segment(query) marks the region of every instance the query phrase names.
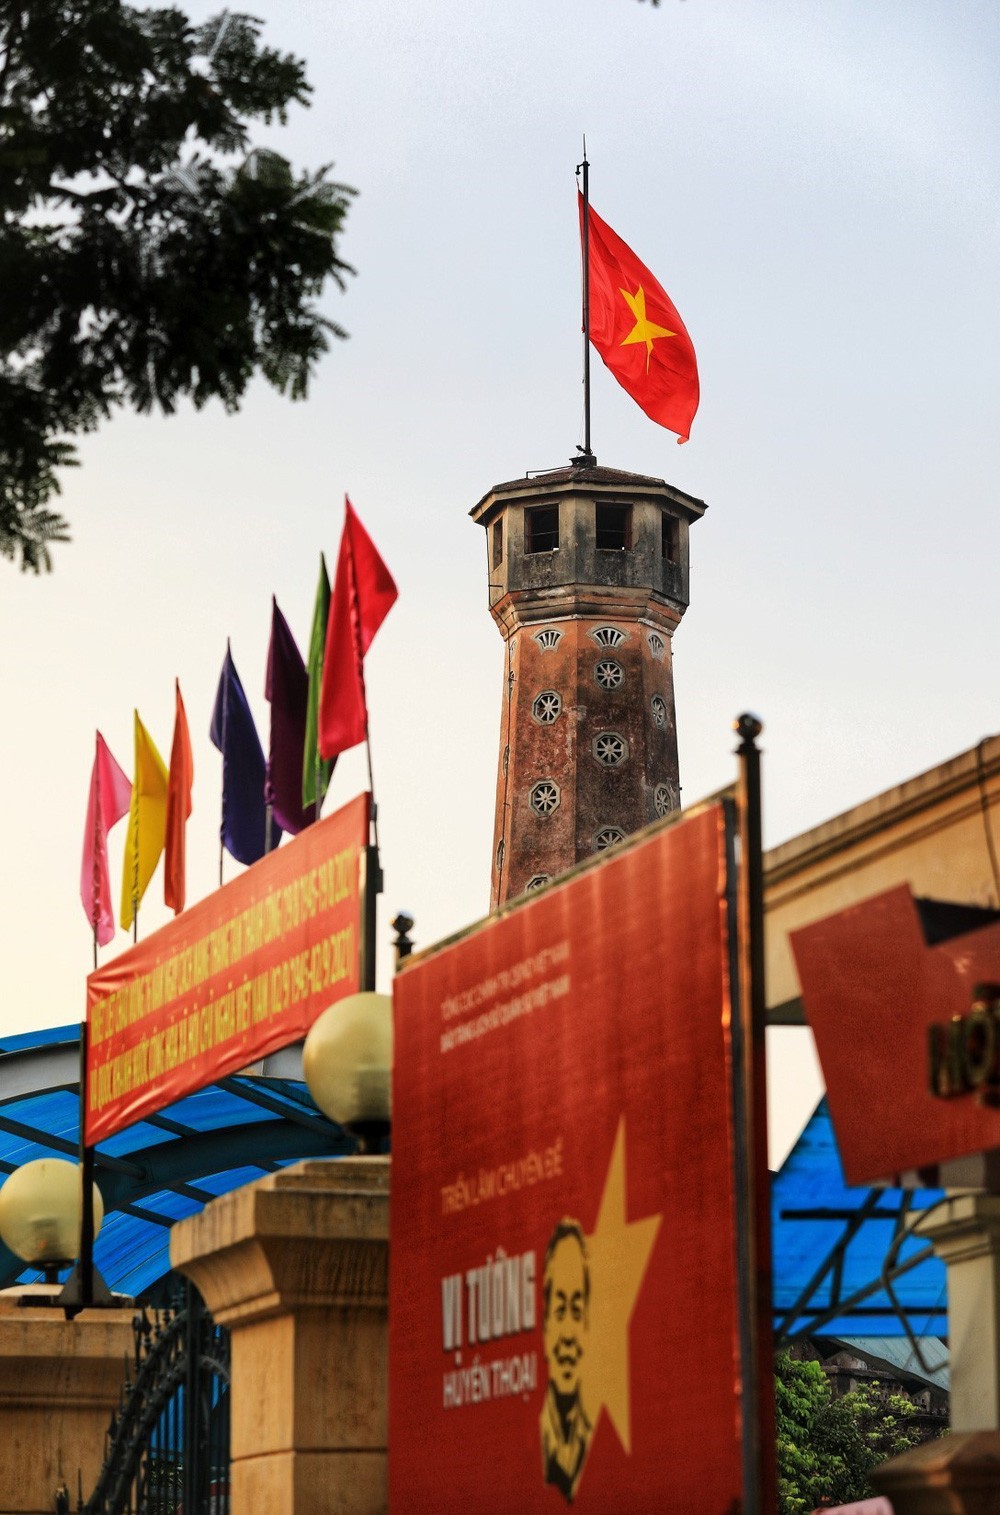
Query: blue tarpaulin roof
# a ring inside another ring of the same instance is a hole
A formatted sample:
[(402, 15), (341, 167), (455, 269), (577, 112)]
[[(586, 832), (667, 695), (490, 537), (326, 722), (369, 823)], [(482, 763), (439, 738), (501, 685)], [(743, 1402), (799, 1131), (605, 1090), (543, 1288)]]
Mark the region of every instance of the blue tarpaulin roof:
[[(919, 1222), (919, 1212), (943, 1197), (943, 1191), (851, 1188), (846, 1186), (827, 1103), (823, 1098), (772, 1184), (772, 1230), (775, 1322), (784, 1335), (899, 1336), (906, 1332), (880, 1279), (883, 1263), (899, 1228)], [(947, 1335), (945, 1266), (930, 1254), (913, 1267), (913, 1259), (928, 1251), (928, 1243), (918, 1235), (905, 1238), (897, 1252), (901, 1271), (891, 1284), (915, 1335)]]
[[(105, 1220), (95, 1244), (95, 1262), (110, 1289), (139, 1298), (154, 1294), (169, 1270), (169, 1231), (173, 1221), (198, 1211), (213, 1198), (300, 1158), (341, 1155), (354, 1150), (354, 1141), (318, 1111), (301, 1078), (301, 1051), (289, 1047), (246, 1072), (205, 1088), (98, 1144), (95, 1150), (95, 1174), (105, 1206)], [(75, 1025), (0, 1039), (0, 1177), (34, 1158), (50, 1155), (76, 1159), (79, 1134), (79, 1027)], [(0, 1243), (0, 1287), (39, 1278)]]
[[(169, 1270), (169, 1229), (173, 1221), (196, 1212), (212, 1198), (300, 1158), (341, 1155), (354, 1149), (353, 1141), (318, 1111), (302, 1082), (300, 1049), (290, 1048), (245, 1073), (206, 1088), (97, 1146), (96, 1174), (107, 1214), (95, 1247), (95, 1261), (110, 1288), (139, 1298), (154, 1292)], [(905, 1331), (877, 1280), (898, 1225), (940, 1197), (936, 1191), (860, 1190), (845, 1186), (826, 1101), (822, 1101), (772, 1183), (775, 1321), (786, 1335), (899, 1336)], [(78, 1138), (79, 1029), (75, 1025), (0, 1039), (0, 1176), (40, 1155), (76, 1157)], [(944, 1266), (932, 1257), (898, 1277), (894, 1286), (916, 1335), (946, 1335)], [(38, 1278), (0, 1244), (0, 1287)], [(918, 1239), (904, 1241), (899, 1257), (905, 1265), (926, 1245)]]

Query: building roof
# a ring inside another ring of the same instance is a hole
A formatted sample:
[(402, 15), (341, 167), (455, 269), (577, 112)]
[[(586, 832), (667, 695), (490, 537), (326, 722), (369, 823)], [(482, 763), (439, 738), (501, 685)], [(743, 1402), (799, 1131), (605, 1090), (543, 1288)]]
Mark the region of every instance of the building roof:
[(905, 1337), (869, 1336), (833, 1338), (835, 1342), (862, 1356), (876, 1367), (904, 1378), (911, 1378), (948, 1394), (950, 1388), (949, 1355), (947, 1346), (936, 1336), (919, 1337), (917, 1342), (923, 1362), (918, 1358), (915, 1344)]
[(533, 494), (577, 488), (606, 490), (625, 487), (666, 495), (693, 517), (700, 517), (707, 508), (705, 502), (667, 483), (664, 479), (601, 466), (587, 467), (571, 464), (562, 468), (530, 474), (494, 485), (473, 507), (469, 514), (477, 521), (487, 522), (490, 514), (489, 505), (496, 502), (497, 497), (528, 492)]
[[(942, 1197), (942, 1191), (850, 1188), (845, 1182), (827, 1104), (822, 1100), (772, 1183), (772, 1222), (774, 1317), (780, 1335), (791, 1338), (806, 1335), (902, 1338), (907, 1332), (882, 1281), (882, 1266), (899, 1230), (911, 1226), (918, 1213)], [(890, 1283), (914, 1335), (947, 1335), (945, 1267), (920, 1236), (907, 1236), (898, 1250), (898, 1271)]]
[[(111, 1289), (139, 1298), (153, 1295), (169, 1270), (169, 1230), (174, 1221), (200, 1210), (210, 1199), (301, 1158), (343, 1155), (354, 1150), (354, 1141), (317, 1109), (302, 1079), (300, 1050), (292, 1046), (241, 1074), (221, 1080), (98, 1144), (95, 1153), (95, 1176), (105, 1205), (105, 1220), (95, 1245), (95, 1263)], [(79, 1026), (74, 1025), (0, 1039), (0, 1176), (29, 1161), (49, 1155), (77, 1159), (79, 1124)], [(28, 1269), (0, 1243), (0, 1288), (40, 1278), (38, 1271)]]

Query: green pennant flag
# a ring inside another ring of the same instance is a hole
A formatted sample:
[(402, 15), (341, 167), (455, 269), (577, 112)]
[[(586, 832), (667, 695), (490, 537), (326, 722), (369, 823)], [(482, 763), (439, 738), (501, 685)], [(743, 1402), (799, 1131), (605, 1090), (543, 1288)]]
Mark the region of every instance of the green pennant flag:
[[(308, 695), (304, 749), (303, 755), (302, 798), (303, 806), (316, 805), (317, 818), (329, 784), (335, 760), (320, 760), (318, 754), (318, 720), (325, 646), (331, 593), (325, 559), (321, 553), (320, 567), (308, 654)], [(317, 805), (317, 778), (320, 788)]]

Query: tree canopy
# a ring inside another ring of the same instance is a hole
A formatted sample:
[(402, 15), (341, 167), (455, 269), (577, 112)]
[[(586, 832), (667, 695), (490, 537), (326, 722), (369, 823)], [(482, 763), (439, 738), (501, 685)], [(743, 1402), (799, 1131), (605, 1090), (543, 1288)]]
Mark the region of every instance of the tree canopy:
[(227, 12), (196, 28), (176, 7), (141, 10), (117, 0), (0, 0), (0, 553), (35, 572), (50, 568), (50, 543), (68, 540), (67, 524), (52, 507), (61, 469), (77, 461), (73, 440), (122, 407), (171, 413), (184, 395), (199, 407), (215, 397), (235, 411), (256, 372), (292, 398), (305, 397), (316, 362), (342, 328), (321, 315), (314, 302), (329, 277), (342, 286), (349, 267), (338, 255), (338, 241), (352, 190), (329, 179), (329, 167), (298, 173), (276, 152), (250, 147), (250, 123), (284, 121), (289, 105), (309, 102), (304, 63), (260, 44), (260, 22)]
[(884, 1391), (875, 1384), (865, 1384), (837, 1398), (833, 1395), (830, 1384), (818, 1362), (796, 1360), (786, 1350), (776, 1358), (778, 1488), (780, 1515), (810, 1515), (817, 1507), (838, 1505), (873, 1496), (869, 1478), (872, 1468), (922, 1441), (917, 1407), (903, 1394)]

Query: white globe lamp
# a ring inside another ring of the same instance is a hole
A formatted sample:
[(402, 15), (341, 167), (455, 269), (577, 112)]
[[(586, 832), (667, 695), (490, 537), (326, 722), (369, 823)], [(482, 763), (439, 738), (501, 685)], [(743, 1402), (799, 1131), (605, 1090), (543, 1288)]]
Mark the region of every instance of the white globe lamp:
[[(50, 1275), (72, 1264), (79, 1252), (82, 1199), (81, 1171), (78, 1164), (59, 1158), (43, 1158), (25, 1164), (9, 1175), (0, 1188), (0, 1237), (14, 1254)], [(103, 1203), (96, 1183), (93, 1187), (94, 1231), (95, 1237), (103, 1219)]]
[(303, 1048), (303, 1073), (315, 1102), (323, 1112), (358, 1138), (360, 1151), (372, 1152), (390, 1129), (392, 1055), (392, 997), (368, 991), (346, 997), (322, 1013), (310, 1029)]

